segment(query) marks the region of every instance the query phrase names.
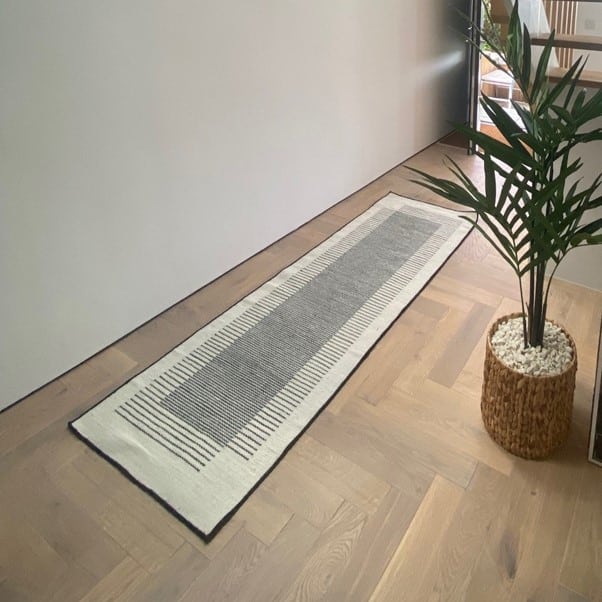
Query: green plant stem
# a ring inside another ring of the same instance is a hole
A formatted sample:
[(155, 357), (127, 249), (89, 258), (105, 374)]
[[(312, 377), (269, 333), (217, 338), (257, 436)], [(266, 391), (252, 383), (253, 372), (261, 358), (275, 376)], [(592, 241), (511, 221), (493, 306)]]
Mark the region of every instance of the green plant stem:
[(525, 303), (523, 286), (522, 279), (519, 275), (519, 287), (522, 315), (523, 335), (523, 339), (524, 347), (526, 348), (528, 344), (527, 335), (527, 323)]
[(530, 346), (541, 346), (543, 343), (543, 330), (545, 322), (544, 309), (544, 295), (545, 273), (545, 263), (536, 267), (535, 283), (534, 305), (532, 309), (532, 318), (533, 322), (531, 330), (531, 337), (529, 342)]
[(526, 334), (525, 338), (528, 339), (525, 343), (525, 348), (532, 339), (533, 337), (533, 314), (535, 302), (534, 295), (535, 297), (535, 270), (532, 268), (529, 272), (529, 302), (527, 306), (527, 315)]

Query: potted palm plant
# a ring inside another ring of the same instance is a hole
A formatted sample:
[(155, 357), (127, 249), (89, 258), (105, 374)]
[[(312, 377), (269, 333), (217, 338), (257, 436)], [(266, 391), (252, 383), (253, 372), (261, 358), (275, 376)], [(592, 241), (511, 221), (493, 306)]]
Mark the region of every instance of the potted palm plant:
[(573, 248), (602, 243), (602, 219), (592, 219), (590, 210), (602, 206), (602, 197), (597, 194), (602, 178), (602, 173), (589, 185), (582, 186), (578, 176), (583, 164), (578, 154), (584, 143), (602, 139), (602, 129), (591, 122), (602, 116), (602, 90), (589, 94), (578, 85), (585, 61), (577, 60), (562, 79), (553, 84), (547, 74), (554, 46), (554, 32), (535, 63), (529, 30), (520, 23), (517, 0), (511, 13), (507, 39), (503, 44), (473, 23), (487, 44), (504, 62), (498, 66), (507, 69), (521, 91), (524, 102), (511, 102), (519, 119), (514, 119), (494, 100), (486, 96), (481, 99), (481, 106), (506, 141), (501, 141), (466, 125), (456, 126), (476, 147), (484, 169), (484, 190), (479, 190), (457, 163), (448, 158), (452, 179), (439, 178), (418, 170), (411, 170), (421, 175), (418, 183), (445, 198), (471, 209), (475, 213), (466, 217), (511, 267), (517, 277), (522, 309), (521, 313), (501, 318), (494, 323), (487, 338), (481, 407), (484, 424), (493, 439), (513, 454), (528, 458), (545, 458), (567, 438), (571, 418), (577, 363), (575, 343), (565, 331), (546, 319), (550, 283), (558, 265)]

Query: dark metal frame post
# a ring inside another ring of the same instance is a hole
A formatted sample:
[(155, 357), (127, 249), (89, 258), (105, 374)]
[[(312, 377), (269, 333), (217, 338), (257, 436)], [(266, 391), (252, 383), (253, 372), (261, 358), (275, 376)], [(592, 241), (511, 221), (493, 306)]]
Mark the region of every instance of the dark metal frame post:
[[(477, 47), (480, 43), (480, 37), (479, 30), (469, 23), (468, 27), (467, 36), (470, 41), (468, 52), (469, 85), (468, 98), (469, 99), (467, 121), (470, 126), (476, 128), (478, 124), (479, 101), (480, 91), (480, 54)], [(482, 0), (470, 0), (470, 10), (469, 14), (471, 23), (482, 24)], [(476, 149), (473, 142), (469, 142), (468, 154), (473, 154)]]

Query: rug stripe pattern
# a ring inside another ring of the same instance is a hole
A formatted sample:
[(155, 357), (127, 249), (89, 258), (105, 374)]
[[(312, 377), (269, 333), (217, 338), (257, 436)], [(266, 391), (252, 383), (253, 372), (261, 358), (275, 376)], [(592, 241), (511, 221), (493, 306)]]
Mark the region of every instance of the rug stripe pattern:
[(207, 537), (269, 470), (353, 370), (358, 362), (466, 235), (470, 227), (454, 212), (389, 195), (348, 225), (200, 331), (72, 424), (73, 429)]

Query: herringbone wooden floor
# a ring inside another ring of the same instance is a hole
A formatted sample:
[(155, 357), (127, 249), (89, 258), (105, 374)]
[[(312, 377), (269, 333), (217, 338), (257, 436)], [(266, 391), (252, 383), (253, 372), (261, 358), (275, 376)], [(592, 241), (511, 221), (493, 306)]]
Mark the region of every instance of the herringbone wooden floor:
[[(495, 317), (518, 308), (513, 276), (474, 232), (395, 324), (312, 426), (209, 546), (67, 431), (65, 424), (390, 191), (433, 201), (431, 196), (406, 181), (404, 170), (399, 167), (95, 357), (0, 415), (0, 601), (136, 600), (147, 601), (274, 600), (382, 601), (386, 600), (565, 601), (602, 600), (602, 470), (585, 461), (602, 294), (560, 282), (553, 288), (550, 315), (565, 324), (576, 340), (580, 355), (573, 427), (569, 443), (548, 462), (526, 462), (510, 456), (489, 440), (480, 421), (479, 395), (485, 331)], [(411, 164), (440, 170), (442, 148), (436, 145), (412, 159)], [(446, 148), (478, 178), (480, 173), (474, 159)]]

